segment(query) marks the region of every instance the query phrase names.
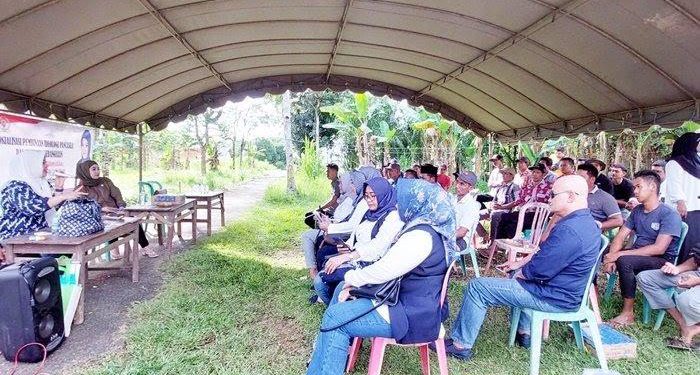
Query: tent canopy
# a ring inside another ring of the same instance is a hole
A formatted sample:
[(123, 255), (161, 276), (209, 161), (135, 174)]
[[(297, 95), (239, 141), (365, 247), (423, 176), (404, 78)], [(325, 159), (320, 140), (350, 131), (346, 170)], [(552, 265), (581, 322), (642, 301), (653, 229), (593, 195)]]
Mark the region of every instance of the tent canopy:
[(154, 130), (227, 101), (288, 90), (321, 89), (367, 91), (408, 101), (439, 113), (480, 134), (493, 133), (502, 140), (647, 127), (655, 123), (671, 127), (697, 115), (700, 92), (700, 1), (694, 0), (385, 0), (282, 0), (199, 1), (193, 0), (3, 0), (0, 18), (0, 46), (4, 47), (0, 67), (0, 103), (13, 110), (124, 131), (135, 131), (136, 124), (145, 120)]

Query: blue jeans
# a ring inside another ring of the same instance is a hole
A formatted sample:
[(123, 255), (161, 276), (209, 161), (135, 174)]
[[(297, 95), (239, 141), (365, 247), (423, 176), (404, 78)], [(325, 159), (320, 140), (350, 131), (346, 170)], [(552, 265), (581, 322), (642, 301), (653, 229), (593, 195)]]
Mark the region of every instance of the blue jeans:
[[(502, 278), (476, 278), (471, 280), (464, 294), (462, 306), (453, 326), (451, 337), (460, 347), (472, 348), (476, 340), (486, 315), (488, 306), (502, 306), (528, 308), (540, 311), (551, 312), (561, 312), (565, 310), (536, 298), (521, 286), (519, 282), (514, 279)], [(518, 333), (530, 334), (530, 316), (522, 313), (519, 322)]]
[(324, 304), (329, 305), (333, 294), (334, 290), (331, 289), (330, 285), (322, 281), (321, 277), (318, 275), (316, 275), (313, 281), (313, 285), (317, 295), (322, 301)]
[[(319, 374), (323, 375), (344, 374), (351, 337), (391, 337), (391, 325), (375, 310), (363, 316), (334, 330), (326, 332), (320, 332), (316, 339), (316, 344), (311, 361), (306, 373), (312, 375)], [(337, 292), (335, 294), (332, 304), (328, 307), (322, 320), (321, 327), (333, 327), (349, 320), (367, 311), (373, 307), (371, 300), (362, 298), (354, 300), (337, 303)], [(337, 291), (342, 289), (341, 285)]]

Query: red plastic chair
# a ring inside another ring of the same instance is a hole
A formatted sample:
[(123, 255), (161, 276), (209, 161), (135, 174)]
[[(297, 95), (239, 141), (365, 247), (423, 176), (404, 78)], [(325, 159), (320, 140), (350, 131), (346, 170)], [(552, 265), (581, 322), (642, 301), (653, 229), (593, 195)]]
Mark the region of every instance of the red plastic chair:
[[(414, 347), (418, 347), (420, 352), (422, 372), (425, 375), (430, 375), (429, 350), (428, 343), (407, 344), (407, 345), (397, 344), (395, 340), (391, 338), (375, 337), (372, 340), (368, 370), (368, 375), (380, 375), (382, 366), (384, 353), (387, 345), (394, 345)], [(441, 326), (440, 331), (439, 338), (434, 341), (436, 347), (439, 366), (440, 371), (440, 375), (448, 375), (448, 369), (444, 338), (445, 328)], [(346, 369), (346, 373), (353, 372), (362, 343), (362, 338), (354, 338), (349, 350), (349, 357)], [(443, 282), (440, 299), (440, 307), (442, 308), (447, 295), (450, 273), (455, 263), (454, 259), (447, 269)]]

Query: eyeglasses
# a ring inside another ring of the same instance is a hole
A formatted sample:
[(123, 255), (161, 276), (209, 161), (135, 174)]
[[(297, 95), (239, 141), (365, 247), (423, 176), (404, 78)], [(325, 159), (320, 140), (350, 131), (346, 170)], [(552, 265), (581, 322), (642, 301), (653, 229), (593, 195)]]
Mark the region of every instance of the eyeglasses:
[(568, 191), (564, 191), (556, 193), (552, 192), (552, 197), (556, 197), (558, 195), (566, 193), (571, 193), (577, 195), (577, 196), (581, 194), (578, 193), (573, 191), (567, 190)]

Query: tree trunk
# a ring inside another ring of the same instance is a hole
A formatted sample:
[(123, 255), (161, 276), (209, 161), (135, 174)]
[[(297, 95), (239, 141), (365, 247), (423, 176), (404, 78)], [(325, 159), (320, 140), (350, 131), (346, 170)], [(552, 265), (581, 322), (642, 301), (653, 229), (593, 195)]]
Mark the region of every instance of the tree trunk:
[(284, 139), (286, 163), (287, 181), (287, 192), (296, 192), (295, 180), (294, 179), (293, 155), (291, 129), (291, 101), (290, 92), (286, 91), (282, 96)]
[(483, 142), (483, 138), (475, 135), (475, 150), (476, 148), (474, 159), (474, 173), (478, 176), (480, 176), (482, 172), (482, 164)]
[(315, 108), (314, 106), (315, 124), (315, 137), (316, 151), (318, 152), (320, 149), (320, 119), (319, 115), (320, 105), (320, 98), (317, 97), (317, 100)]

